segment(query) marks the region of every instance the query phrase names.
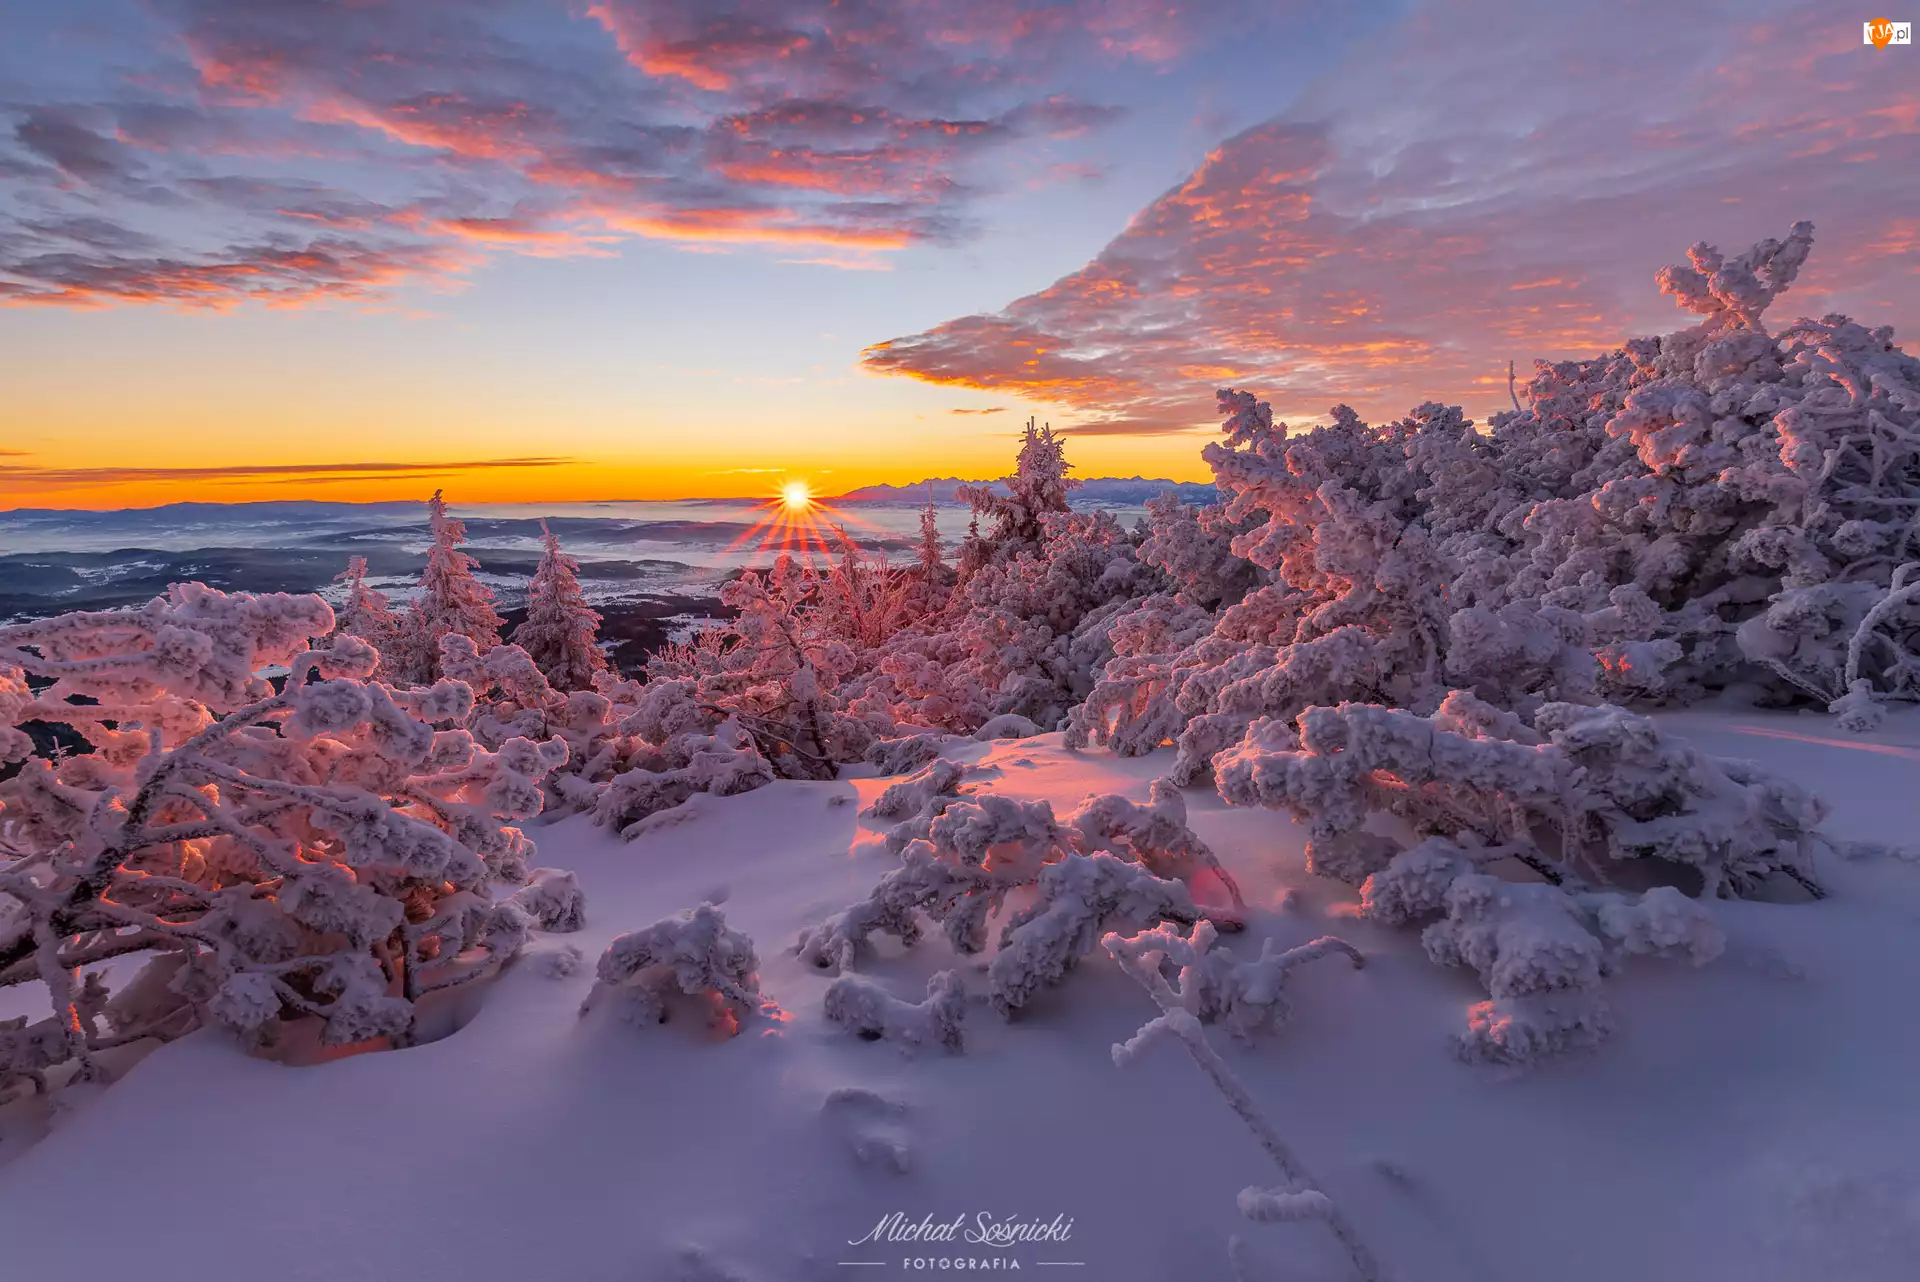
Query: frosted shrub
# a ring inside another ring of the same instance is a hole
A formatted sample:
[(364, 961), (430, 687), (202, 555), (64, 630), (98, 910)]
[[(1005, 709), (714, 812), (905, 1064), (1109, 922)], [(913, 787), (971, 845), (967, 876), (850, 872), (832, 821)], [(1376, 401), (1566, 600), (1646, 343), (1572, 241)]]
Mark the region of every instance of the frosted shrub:
[(990, 1001), (1004, 1016), (1026, 1004), (1040, 987), (1058, 983), (1115, 925), (1146, 925), (1165, 920), (1191, 924), (1200, 916), (1183, 884), (1159, 878), (1138, 865), (1102, 853), (1090, 856), (1072, 855), (1041, 870), (1036, 903), (1009, 919), (988, 969)]
[(891, 1040), (908, 1049), (937, 1045), (950, 1053), (962, 1052), (966, 993), (957, 973), (946, 969), (929, 978), (925, 999), (918, 1003), (902, 1001), (870, 981), (853, 976), (841, 976), (830, 985), (823, 1000), (826, 1019), (867, 1040)]
[(1156, 787), (1152, 806), (1140, 806), (1116, 796), (1092, 797), (1064, 821), (1055, 818), (1050, 803), (957, 791), (965, 767), (937, 760), (913, 778), (891, 786), (867, 812), (885, 817), (911, 810), (911, 816), (888, 832), (887, 845), (902, 861), (863, 900), (801, 933), (795, 949), (810, 965), (843, 972), (853, 969), (881, 933), (911, 947), (923, 937), (923, 917), (939, 924), (951, 948), (965, 956), (987, 951), (990, 921), (1016, 888), (1033, 887), (1035, 903), (1005, 922), (989, 967), (990, 999), (1003, 1014), (1018, 1008), (1041, 986), (1057, 982), (1096, 945), (1101, 932), (1122, 920), (1138, 925), (1160, 920), (1192, 922), (1201, 915), (1184, 880), (1207, 868), (1216, 872), (1239, 906), (1237, 889), (1202, 842), (1186, 826), (1178, 795)]
[(638, 823), (656, 813), (679, 805), (697, 793), (727, 796), (759, 788), (773, 781), (773, 769), (755, 747), (752, 737), (730, 718), (716, 727), (711, 735), (686, 732), (671, 736), (646, 763), (615, 775), (605, 784), (593, 790), (595, 822), (614, 828), (630, 838), (638, 834)]
[(954, 736), (938, 731), (928, 731), (896, 738), (875, 740), (866, 750), (863, 759), (875, 767), (877, 773), (884, 776), (914, 772), (937, 758), (943, 745)]
[(998, 740), (1030, 738), (1040, 733), (1039, 727), (1026, 717), (1015, 713), (1004, 713), (991, 718), (974, 731), (973, 738), (977, 741), (986, 742)]
[(558, 933), (573, 932), (583, 928), (585, 896), (573, 871), (548, 868), (537, 868), (530, 871), (527, 884), (513, 894), (508, 901), (527, 915), (532, 923), (541, 929)]
[(860, 812), (863, 818), (903, 819), (915, 815), (925, 815), (930, 818), (944, 808), (960, 791), (962, 782), (968, 772), (966, 766), (960, 762), (935, 758), (909, 776), (889, 786), (868, 806)]
[(670, 999), (675, 992), (706, 1004), (714, 1026), (732, 1032), (759, 1007), (758, 962), (750, 938), (727, 927), (722, 912), (710, 903), (674, 917), (665, 918), (644, 929), (620, 935), (610, 943), (597, 964), (596, 982), (582, 1006), (582, 1015), (614, 993), (620, 995), (626, 1018), (635, 1022), (666, 1022)]
[(890, 850), (902, 857), (902, 866), (886, 875), (866, 899), (801, 935), (797, 949), (806, 960), (821, 968), (848, 969), (866, 948), (869, 937), (876, 932), (891, 934), (908, 946), (918, 941), (922, 932), (916, 915), (922, 913), (940, 923), (951, 947), (963, 954), (980, 953), (986, 946), (988, 920), (1013, 888), (1035, 884), (1043, 866), (1065, 853), (1061, 834), (1047, 802), (1023, 802), (992, 794), (983, 794), (927, 811), (893, 829), (886, 840)]
[[(457, 725), (473, 711), (473, 689), (451, 678), (424, 689), (398, 690), (367, 680), (380, 656), (365, 640), (344, 635), (317, 651), (307, 641), (334, 631), (333, 614), (317, 596), (225, 594), (189, 583), (135, 611), (77, 613), (0, 628), (0, 709), (13, 724), (34, 720), (68, 726), (91, 750), (50, 760), (31, 756), (25, 735), (0, 737), (0, 753), (21, 765), (0, 787), (0, 810), (15, 853), (0, 865), (0, 985), (42, 979), (54, 1000), (55, 1026), (11, 1029), (0, 1075), (35, 1079), (62, 1063), (94, 1076), (100, 1051), (146, 1037), (172, 1037), (211, 1020), (260, 1043), (273, 1042), (286, 1021), (314, 1017), (329, 1044), (411, 1037), (418, 998), (489, 975), (522, 948), (532, 921), (520, 907), (491, 898), (492, 882), (522, 880), (534, 845), (513, 825), (542, 811), (541, 778), (565, 757), (565, 745), (513, 737), (488, 750)], [(110, 993), (94, 965), (128, 955), (146, 960)], [(279, 692), (254, 673), (276, 663), (289, 671)]]
[(1601, 981), (1628, 954), (1682, 957), (1699, 966), (1720, 954), (1725, 941), (1706, 908), (1670, 887), (1658, 887), (1638, 895), (1575, 890), (1545, 883), (1515, 884), (1479, 871), (1498, 851), (1431, 838), (1398, 855), (1366, 881), (1362, 891), (1362, 912), (1370, 918), (1394, 924), (1443, 918), (1426, 927), (1422, 943), (1437, 964), (1471, 966), (1487, 985), (1491, 1000), (1468, 1008), (1468, 1026), (1457, 1044), (1465, 1057), (1516, 1063), (1599, 1042), (1613, 1026)]
[(1264, 942), (1258, 959), (1243, 962), (1218, 943), (1218, 933), (1212, 922), (1199, 921), (1186, 936), (1164, 926), (1139, 933), (1122, 942), (1138, 956), (1154, 954), (1179, 977), (1183, 1006), (1203, 1023), (1221, 1025), (1238, 1040), (1250, 1041), (1256, 1033), (1277, 1031), (1291, 1014), (1284, 990), (1290, 974), (1297, 967), (1330, 955), (1344, 955), (1355, 969), (1365, 966), (1364, 956), (1343, 940), (1328, 935), (1294, 948), (1277, 951), (1271, 939)]
[(940, 922), (956, 952), (976, 953), (984, 947), (987, 918), (998, 906), (1011, 884), (987, 871), (944, 857), (929, 841), (914, 841), (902, 853), (902, 865), (885, 875), (865, 899), (801, 933), (794, 949), (803, 960), (823, 970), (849, 971), (870, 948), (870, 938), (877, 933), (891, 934), (904, 945), (916, 944), (923, 935), (920, 912)]
[(1604, 875), (1610, 863), (1649, 858), (1692, 868), (1707, 896), (1744, 891), (1779, 872), (1816, 891), (1811, 860), (1825, 840), (1815, 830), (1826, 808), (1794, 784), (1766, 775), (1750, 763), (1711, 758), (1623, 709), (1549, 703), (1535, 715), (1535, 730), (1489, 713), (1470, 696), (1455, 691), (1432, 718), (1376, 705), (1348, 704), (1303, 712), (1296, 730), (1271, 719), (1252, 726), (1244, 740), (1219, 758), (1219, 788), (1229, 802), (1286, 809), (1309, 826), (1309, 868), (1356, 883), (1383, 867), (1399, 846), (1365, 827), (1371, 814), (1398, 815), (1422, 831), (1472, 839), (1530, 865), (1550, 881)]
[[(643, 684), (603, 672), (595, 675), (596, 690), (554, 693), (528, 657), (521, 655), (515, 670), (546, 693), (532, 695), (532, 706), (522, 711), (569, 748), (569, 763), (549, 777), (547, 788), (553, 810), (589, 811), (599, 823), (632, 838), (647, 817), (680, 805), (696, 794), (733, 795), (771, 783), (775, 770), (737, 721), (699, 699), (694, 679), (656, 679)], [(489, 701), (495, 709), (519, 706), (518, 698)]]
[(1115, 795), (1092, 797), (1063, 820), (1074, 849), (1083, 854), (1110, 851), (1138, 862), (1157, 876), (1189, 883), (1205, 868), (1226, 888), (1236, 912), (1243, 915), (1246, 907), (1237, 883), (1211, 850), (1188, 826), (1184, 797), (1163, 778), (1151, 784), (1149, 805), (1142, 806)]

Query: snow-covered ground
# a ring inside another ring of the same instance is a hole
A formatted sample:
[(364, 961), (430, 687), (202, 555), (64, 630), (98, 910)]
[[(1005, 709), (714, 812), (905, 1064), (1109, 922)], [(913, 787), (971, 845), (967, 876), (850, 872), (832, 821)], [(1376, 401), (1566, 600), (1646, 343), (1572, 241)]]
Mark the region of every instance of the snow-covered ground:
[[(1226, 1240), (1239, 1233), (1265, 1277), (1298, 1282), (1351, 1276), (1321, 1223), (1251, 1224), (1235, 1209), (1238, 1190), (1276, 1180), (1254, 1139), (1177, 1045), (1160, 1045), (1122, 1071), (1108, 1052), (1156, 1012), (1143, 991), (1099, 955), (1005, 1023), (975, 1004), (963, 1056), (860, 1041), (822, 1018), (825, 978), (791, 953), (796, 933), (860, 897), (896, 862), (857, 813), (889, 781), (857, 778), (835, 783), (780, 782), (734, 798), (704, 796), (629, 844), (577, 817), (534, 829), (542, 864), (575, 870), (588, 896), (585, 931), (543, 936), (493, 984), (467, 1026), (432, 1044), (298, 1068), (246, 1057), (227, 1034), (205, 1030), (157, 1050), (112, 1086), (59, 1093), (51, 1134), (24, 1150), (18, 1109), (0, 1176), (0, 1279), (39, 1282), (655, 1282), (805, 1282), (992, 1270), (1116, 1282), (1229, 1279)], [(1824, 866), (1825, 902), (1716, 902), (1728, 950), (1707, 968), (1633, 964), (1609, 988), (1620, 1028), (1603, 1046), (1515, 1075), (1459, 1062), (1447, 1044), (1482, 985), (1427, 961), (1417, 934), (1358, 919), (1352, 889), (1304, 874), (1301, 835), (1285, 817), (1188, 792), (1192, 824), (1239, 880), (1253, 911), (1236, 952), (1338, 933), (1367, 954), (1364, 970), (1326, 961), (1294, 975), (1292, 1022), (1249, 1047), (1208, 1034), (1276, 1126), (1400, 1282), (1895, 1282), (1920, 1262), (1920, 1116), (1910, 1083), (1920, 1056), (1920, 867), (1891, 858)], [(1755, 759), (1832, 801), (1835, 836), (1912, 843), (1920, 823), (1920, 720), (1848, 737), (1827, 718), (1695, 711), (1662, 717), (1713, 753)], [(757, 943), (765, 1010), (726, 1041), (685, 1020), (636, 1028), (605, 1007), (577, 1014), (607, 941), (709, 899)], [(1172, 755), (1069, 754), (1056, 736), (952, 748), (993, 790), (1070, 810), (1087, 793), (1119, 792), (1141, 801)], [(936, 970), (982, 978), (935, 933), (908, 951), (886, 940), (861, 973), (916, 1001)], [(964, 1221), (957, 1242), (862, 1242), (896, 1212), (908, 1223)], [(964, 1240), (980, 1223), (1055, 1224), (1047, 1239), (1000, 1247)]]

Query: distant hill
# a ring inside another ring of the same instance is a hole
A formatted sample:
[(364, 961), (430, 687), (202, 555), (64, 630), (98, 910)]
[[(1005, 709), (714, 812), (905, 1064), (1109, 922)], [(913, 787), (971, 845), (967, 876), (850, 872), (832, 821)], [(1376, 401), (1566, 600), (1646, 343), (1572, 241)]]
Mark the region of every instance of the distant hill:
[[(1210, 503), (1216, 501), (1217, 493), (1213, 484), (1133, 477), (1129, 478), (1089, 478), (1073, 492), (1071, 501), (1078, 506), (1139, 506), (1168, 489), (1175, 491), (1184, 503)], [(939, 505), (959, 502), (956, 492), (960, 486), (989, 484), (1004, 494), (1006, 486), (998, 481), (969, 481), (958, 478), (934, 478), (902, 486), (880, 485), (862, 487), (830, 500), (837, 503), (924, 504), (930, 498)]]

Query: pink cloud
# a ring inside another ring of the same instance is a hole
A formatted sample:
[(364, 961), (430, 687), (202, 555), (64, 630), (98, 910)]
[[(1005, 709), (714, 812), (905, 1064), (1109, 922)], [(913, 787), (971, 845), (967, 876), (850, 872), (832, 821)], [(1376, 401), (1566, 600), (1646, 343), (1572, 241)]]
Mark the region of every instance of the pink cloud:
[(330, 237), (291, 247), (266, 244), (241, 245), (195, 258), (126, 256), (107, 253), (49, 254), (7, 265), (7, 270), (34, 282), (26, 287), (0, 279), (0, 304), (89, 307), (147, 303), (184, 308), (226, 309), (248, 301), (277, 306), (298, 306), (321, 301), (368, 298), (410, 280), (447, 280), (471, 268), (472, 256), (439, 244), (394, 248)]
[[(1099, 83), (1098, 72), (1166, 57), (1189, 24), (1169, 3), (1106, 6), (1090, 0), (800, 0), (605, 0), (574, 10), (544, 0), (361, 2), (331, 6), (320, 21), (308, 0), (150, 0), (151, 15), (173, 32), (154, 64), (117, 77), (119, 100), (0, 109), (0, 223), (9, 182), (17, 179), (61, 207), (0, 236), (0, 292), (10, 301), (86, 306), (152, 300), (220, 305), (268, 295), (283, 303), (389, 288), (411, 278), (374, 264), (419, 264), (415, 279), (436, 281), (498, 253), (590, 253), (627, 236), (709, 246), (813, 247), (819, 261), (868, 268), (871, 255), (958, 237), (969, 224), (967, 209), (997, 170), (975, 169), (988, 150), (1082, 133), (1116, 118), (1114, 109), (1076, 98), (1067, 82)], [(335, 245), (354, 244), (364, 272), (319, 262), (311, 282), (295, 282), (315, 226)], [(82, 242), (35, 226), (78, 226), (84, 217), (118, 224)], [(325, 161), (326, 183), (288, 181), (288, 161)], [(113, 237), (160, 251), (135, 258), (101, 248)], [(1208, 13), (1259, 11), (1239, 0)]]
[(1701, 237), (1737, 248), (1807, 216), (1821, 229), (1811, 265), (1778, 310), (1794, 315), (1856, 305), (1869, 323), (1920, 321), (1920, 251), (1912, 211), (1913, 173), (1920, 173), (1920, 82), (1888, 61), (1862, 57), (1857, 27), (1820, 5), (1787, 6), (1757, 25), (1748, 6), (1578, 5), (1545, 12), (1494, 0), (1429, 3), (1303, 95), (1304, 109), (1223, 142), (1188, 179), (1150, 205), (1087, 266), (993, 314), (970, 316), (868, 349), (867, 368), (1066, 406), (1080, 413), (1079, 431), (1174, 431), (1212, 421), (1212, 388), (1229, 382), (1260, 390), (1285, 415), (1314, 418), (1341, 400), (1377, 419), (1441, 398), (1483, 416), (1505, 402), (1505, 362), (1590, 354), (1632, 335), (1684, 325), (1651, 283), (1654, 271)]

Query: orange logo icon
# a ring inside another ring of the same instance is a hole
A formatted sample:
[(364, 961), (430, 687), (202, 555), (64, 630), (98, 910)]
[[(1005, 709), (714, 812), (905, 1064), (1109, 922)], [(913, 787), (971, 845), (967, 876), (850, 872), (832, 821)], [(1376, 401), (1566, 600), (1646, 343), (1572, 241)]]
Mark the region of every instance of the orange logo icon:
[(1874, 18), (1863, 23), (1863, 43), (1882, 50), (1890, 45), (1910, 45), (1912, 41), (1912, 22), (1896, 21), (1885, 18)]

